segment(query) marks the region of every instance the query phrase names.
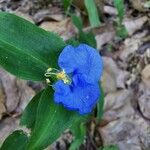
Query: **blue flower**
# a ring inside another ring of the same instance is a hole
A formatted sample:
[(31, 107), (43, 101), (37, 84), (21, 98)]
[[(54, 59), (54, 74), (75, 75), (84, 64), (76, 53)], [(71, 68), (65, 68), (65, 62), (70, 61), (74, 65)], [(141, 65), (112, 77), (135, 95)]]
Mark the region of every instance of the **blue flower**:
[[(59, 67), (61, 68), (66, 75), (66, 76), (63, 75), (65, 78), (65, 80), (58, 80), (53, 86), (55, 90), (54, 97), (55, 102), (58, 103), (63, 104), (67, 109), (71, 110), (75, 110), (82, 114), (90, 113), (93, 109), (97, 102), (100, 95), (99, 83), (100, 77), (102, 74), (103, 66), (102, 59), (98, 52), (93, 48), (85, 44), (81, 44), (77, 47), (74, 47), (70, 45), (66, 46), (63, 50), (59, 57), (58, 62)], [(71, 77), (71, 82), (72, 83), (68, 84), (65, 82), (67, 77)]]

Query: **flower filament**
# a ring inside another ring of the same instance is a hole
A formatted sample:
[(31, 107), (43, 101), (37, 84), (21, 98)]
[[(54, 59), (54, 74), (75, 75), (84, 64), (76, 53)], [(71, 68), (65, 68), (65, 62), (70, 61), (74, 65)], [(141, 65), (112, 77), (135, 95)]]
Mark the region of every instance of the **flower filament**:
[(51, 82), (49, 78), (54, 78), (58, 80), (62, 80), (65, 84), (71, 84), (71, 80), (69, 76), (66, 74), (64, 70), (61, 71), (54, 68), (48, 68), (45, 74), (47, 84), (50, 84)]

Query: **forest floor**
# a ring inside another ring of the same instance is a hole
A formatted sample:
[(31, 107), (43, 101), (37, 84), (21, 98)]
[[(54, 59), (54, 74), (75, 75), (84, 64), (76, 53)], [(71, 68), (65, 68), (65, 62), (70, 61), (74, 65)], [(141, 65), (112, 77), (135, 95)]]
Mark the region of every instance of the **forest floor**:
[[(88, 125), (88, 132), (84, 144), (79, 148), (82, 150), (96, 150), (99, 146), (112, 145), (117, 145), (120, 150), (150, 150), (150, 11), (143, 6), (144, 0), (126, 0), (125, 5), (126, 11), (124, 20), (123, 22), (129, 34), (126, 39), (119, 39), (116, 35), (113, 23), (115, 16), (116, 18), (117, 12), (115, 8), (114, 8), (112, 0), (103, 0), (102, 3), (103, 9), (101, 18), (102, 22), (101, 26), (93, 30), (97, 43), (97, 48), (103, 57), (104, 65), (104, 70), (101, 82), (104, 89), (105, 97), (104, 110), (104, 114), (101, 122), (97, 125), (93, 119)], [(12, 12), (30, 21), (43, 29), (57, 33), (65, 40), (76, 35), (77, 31), (72, 23), (70, 18), (66, 16), (62, 5), (59, 0), (31, 0), (0, 0), (0, 11)], [(8, 73), (2, 69), (0, 69), (0, 143), (2, 143), (7, 136), (13, 131), (20, 128), (19, 123), (19, 119), (23, 110), (30, 100), (35, 94), (37, 92), (44, 87), (44, 84), (21, 80)], [(70, 132), (66, 132), (51, 147), (52, 150), (67, 150), (73, 138)], [(82, 11), (85, 11), (81, 0), (78, 4), (75, 0), (74, 6)], [(87, 17), (85, 14), (84, 17), (85, 30), (88, 29)]]

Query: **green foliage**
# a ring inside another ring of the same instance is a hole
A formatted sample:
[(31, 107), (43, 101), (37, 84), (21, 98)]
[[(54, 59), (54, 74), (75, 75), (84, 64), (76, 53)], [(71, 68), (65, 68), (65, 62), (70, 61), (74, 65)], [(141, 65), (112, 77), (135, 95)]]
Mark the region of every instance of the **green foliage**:
[[(75, 138), (71, 144), (70, 148), (68, 149), (71, 150), (75, 150), (79, 149), (80, 146), (84, 141), (86, 134), (86, 127), (84, 122), (86, 121), (82, 119), (80, 120), (79, 120), (73, 124), (73, 127), (72, 125), (71, 130)], [(88, 116), (87, 117), (88, 119)]]
[[(57, 68), (57, 60), (60, 53), (64, 46), (66, 45), (63, 40), (56, 35), (52, 33), (47, 32), (37, 27), (31, 23), (12, 14), (4, 13), (0, 13), (0, 65), (13, 74), (24, 79), (37, 80), (44, 80), (44, 74), (46, 70), (50, 67)], [(40, 150), (45, 148), (49, 145), (53, 143), (61, 134), (64, 130), (71, 127), (74, 121), (75, 121), (81, 117), (77, 112), (73, 112), (66, 110), (63, 106), (55, 104), (53, 98), (53, 92), (54, 92), (51, 88), (47, 88), (47, 89), (41, 92), (33, 98), (29, 104), (26, 108), (22, 116), (20, 124), (32, 129), (28, 144), (27, 144), (27, 137), (24, 133), (20, 135), (20, 131), (16, 132), (9, 136), (3, 144), (2, 146), (3, 150), (8, 144), (15, 150), (17, 146), (21, 150), (27, 145), (27, 150), (28, 149), (33, 150)], [(17, 145), (19, 143), (20, 147)]]
[(116, 31), (117, 35), (123, 39), (125, 39), (128, 35), (128, 33), (124, 25), (119, 25), (116, 27)]
[(20, 125), (24, 125), (28, 128), (32, 129), (33, 130), (35, 123), (36, 119), (36, 115), (37, 109), (40, 99), (41, 96), (43, 91), (40, 92), (35, 96), (33, 98), (27, 106), (24, 111), (20, 121)]
[(101, 93), (100, 98), (97, 104), (97, 121), (100, 121), (102, 118), (104, 110), (103, 111), (104, 103), (104, 92), (102, 87), (100, 85)]
[(46, 147), (54, 142), (62, 133), (65, 129), (70, 128), (70, 127), (80, 116), (75, 112), (66, 110), (63, 106), (55, 104), (53, 100), (53, 91), (51, 88), (47, 88), (42, 94), (40, 98), (40, 101), (38, 105), (36, 119), (35, 126), (33, 131), (31, 134), (30, 140), (29, 142), (28, 149), (33, 150), (37, 149), (38, 150), (46, 148)]
[(74, 25), (75, 25), (79, 32), (78, 39), (79, 42), (81, 43), (85, 43), (95, 48), (96, 48), (96, 42), (94, 34), (91, 32), (86, 33), (86, 32), (83, 31), (83, 25), (82, 20), (79, 16), (73, 15), (72, 14), (71, 18)]
[(63, 1), (63, 5), (66, 12), (68, 8), (72, 2), (72, 0), (61, 0)]
[(97, 27), (100, 26), (100, 22), (98, 13), (95, 2), (93, 1), (95, 0), (84, 0), (84, 1), (88, 14), (91, 26), (93, 27)]
[(114, 0), (114, 4), (118, 12), (118, 19), (116, 23), (116, 34), (120, 37), (124, 39), (125, 38), (128, 36), (128, 33), (125, 27), (122, 23), (123, 19), (124, 19), (125, 11), (124, 0)]
[(77, 150), (82, 143), (83, 143), (86, 133), (86, 128), (84, 124), (82, 123), (80, 124), (79, 124), (73, 127), (75, 128), (72, 128), (73, 136), (74, 134), (75, 138), (69, 149), (70, 150)]
[(114, 145), (110, 145), (112, 146), (106, 146), (101, 150), (119, 150), (118, 146)]
[(77, 46), (80, 44), (79, 41), (74, 38), (72, 38), (67, 41), (65, 42), (69, 45), (72, 45), (76, 47)]
[[(44, 76), (45, 72), (49, 67), (56, 68), (58, 67), (57, 64), (58, 57), (61, 51), (67, 44), (58, 36), (52, 33), (44, 31), (31, 23), (23, 19), (12, 14), (5, 13), (1, 12), (0, 15), (0, 65), (8, 71), (16, 76), (27, 80), (31, 80), (40, 81), (45, 80)], [(59, 104), (59, 105), (54, 102), (53, 97), (54, 92), (51, 86), (38, 93), (31, 101), (26, 108), (21, 118), (20, 124), (25, 126), (31, 129), (31, 133), (29, 137), (25, 136), (27, 135), (21, 131), (16, 131), (7, 138), (0, 149), (5, 150), (9, 150), (13, 149), (18, 150), (41, 150), (45, 148), (49, 145), (53, 143), (66, 129), (71, 128), (75, 136), (75, 139), (70, 148), (72, 150), (78, 148), (83, 141), (86, 133), (84, 123), (89, 116), (82, 116), (77, 113), (73, 111), (69, 111)], [(92, 32), (86, 33), (83, 30), (83, 25), (82, 20), (76, 16), (72, 16), (72, 20), (79, 31), (79, 36), (78, 38), (79, 42), (86, 43), (96, 48), (96, 41)], [(72, 39), (68, 42), (78, 45), (78, 41)], [(99, 109), (99, 119), (102, 114)], [(101, 108), (102, 104), (99, 104)]]
[[(27, 149), (32, 150), (41, 150), (45, 148), (49, 145), (53, 143), (62, 133), (65, 129), (70, 128), (74, 123), (75, 122), (80, 120), (81, 119), (87, 118), (87, 116), (83, 116), (81, 117), (78, 113), (66, 110), (63, 106), (55, 104), (53, 100), (53, 91), (50, 87), (45, 90), (41, 92), (31, 100), (24, 113), (21, 120), (21, 124), (25, 125), (30, 128), (32, 128), (31, 136), (29, 137), (29, 141), (27, 145), (27, 140), (25, 140), (25, 136), (23, 136), (19, 137), (19, 133), (18, 132), (14, 134), (9, 136), (3, 144), (2, 146), (2, 150), (6, 150), (4, 148), (9, 145), (13, 144), (15, 144), (10, 147), (14, 146), (14, 150), (18, 143), (21, 146), (16, 150), (25, 150), (23, 149), (27, 147)], [(78, 132), (74, 132), (75, 136), (76, 136), (80, 139), (74, 141), (73, 147), (77, 146), (77, 145), (81, 144), (82, 138), (84, 135), (84, 128), (86, 127), (80, 126), (80, 132), (76, 130), (78, 130), (78, 128), (74, 129)], [(16, 143), (13, 142), (15, 141)], [(10, 146), (8, 149), (9, 150)]]
[(23, 19), (12, 14), (0, 12), (0, 65), (8, 71), (18, 77), (28, 80), (35, 80), (37, 81), (44, 80), (44, 74), (48, 67), (57, 67), (57, 59), (59, 55), (59, 54), (65, 45), (64, 41), (58, 36), (52, 33), (47, 32), (42, 29), (41, 29), (29, 22)]
[(124, 0), (114, 0), (114, 4), (118, 12), (119, 22), (122, 23), (125, 13)]
[(27, 145), (28, 141), (28, 138), (26, 134), (24, 134), (24, 132), (20, 130), (16, 131), (13, 132), (13, 133), (8, 136), (8, 137), (4, 142), (1, 148), (0, 149), (1, 150), (26, 150)]
[(95, 48), (96, 48), (96, 42), (94, 34), (91, 32), (86, 33), (82, 31), (82, 32), (79, 33), (79, 40), (81, 43), (85, 43)]
[(83, 23), (81, 17), (75, 15), (71, 15), (71, 17), (72, 21), (75, 26), (79, 31), (79, 32), (83, 30)]

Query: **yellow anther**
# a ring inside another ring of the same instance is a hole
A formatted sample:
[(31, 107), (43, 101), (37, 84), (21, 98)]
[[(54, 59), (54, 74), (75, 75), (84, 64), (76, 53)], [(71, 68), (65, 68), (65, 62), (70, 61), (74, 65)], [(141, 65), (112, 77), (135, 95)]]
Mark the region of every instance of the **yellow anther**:
[(69, 80), (67, 75), (66, 75), (65, 71), (62, 71), (56, 74), (57, 79), (65, 81), (63, 82), (65, 83), (70, 83), (70, 80)]
[(56, 74), (57, 79), (62, 79), (66, 78), (66, 75), (64, 71), (62, 71)]

